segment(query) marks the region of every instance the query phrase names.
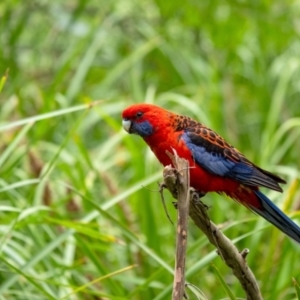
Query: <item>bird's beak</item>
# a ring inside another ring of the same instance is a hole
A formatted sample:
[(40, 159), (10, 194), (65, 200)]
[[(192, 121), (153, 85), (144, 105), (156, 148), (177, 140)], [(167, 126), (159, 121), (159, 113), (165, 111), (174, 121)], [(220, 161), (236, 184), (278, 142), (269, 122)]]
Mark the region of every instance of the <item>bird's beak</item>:
[(130, 133), (130, 130), (132, 123), (129, 119), (124, 118), (122, 121), (122, 125), (125, 131), (128, 131), (126, 132)]

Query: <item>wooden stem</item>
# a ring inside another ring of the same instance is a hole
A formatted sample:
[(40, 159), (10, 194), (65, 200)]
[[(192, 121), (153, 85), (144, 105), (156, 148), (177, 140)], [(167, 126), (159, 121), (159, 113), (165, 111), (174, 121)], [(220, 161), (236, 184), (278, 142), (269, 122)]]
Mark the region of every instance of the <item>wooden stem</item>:
[[(173, 286), (172, 300), (182, 300), (185, 295), (185, 262), (187, 242), (188, 223), (189, 207), (190, 200), (189, 185), (190, 180), (189, 175), (189, 165), (188, 161), (179, 157), (174, 150), (174, 155), (168, 152), (167, 154), (169, 155), (176, 170), (175, 175), (172, 180), (176, 184), (177, 192), (177, 220), (176, 243), (176, 251), (175, 268)], [(167, 169), (167, 172), (175, 169)]]

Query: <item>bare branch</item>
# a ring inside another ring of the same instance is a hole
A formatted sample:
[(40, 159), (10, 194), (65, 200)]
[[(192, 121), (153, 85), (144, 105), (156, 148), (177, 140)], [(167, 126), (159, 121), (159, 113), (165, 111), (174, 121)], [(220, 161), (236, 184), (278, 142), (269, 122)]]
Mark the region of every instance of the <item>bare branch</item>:
[(189, 164), (187, 160), (178, 157), (174, 150), (174, 156), (168, 152), (167, 153), (170, 157), (176, 169), (175, 173), (173, 168), (169, 166), (164, 169), (164, 175), (165, 181), (162, 187), (167, 186), (176, 188), (171, 193), (177, 196), (177, 225), (176, 248), (176, 253), (174, 278), (173, 287), (172, 300), (182, 300), (185, 295), (185, 263), (187, 240), (187, 236), (189, 208), (190, 197), (189, 188)]

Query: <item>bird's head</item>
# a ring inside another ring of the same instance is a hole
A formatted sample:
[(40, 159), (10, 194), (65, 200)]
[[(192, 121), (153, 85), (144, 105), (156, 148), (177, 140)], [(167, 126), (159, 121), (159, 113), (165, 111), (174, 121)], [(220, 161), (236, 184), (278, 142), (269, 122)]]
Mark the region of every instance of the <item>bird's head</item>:
[(137, 134), (145, 138), (149, 137), (157, 131), (160, 126), (163, 126), (162, 122), (166, 119), (164, 118), (166, 114), (170, 113), (160, 107), (154, 105), (148, 104), (142, 103), (144, 104), (136, 104), (129, 107), (124, 110), (122, 114), (122, 119), (123, 117), (122, 123), (123, 127), (128, 133)]

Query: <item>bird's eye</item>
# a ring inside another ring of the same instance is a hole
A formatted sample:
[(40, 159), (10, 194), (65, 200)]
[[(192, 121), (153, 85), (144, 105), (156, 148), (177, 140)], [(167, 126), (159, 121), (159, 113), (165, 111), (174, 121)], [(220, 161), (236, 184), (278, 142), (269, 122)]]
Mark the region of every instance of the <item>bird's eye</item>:
[(136, 117), (139, 118), (143, 115), (143, 112), (140, 111), (136, 113)]

